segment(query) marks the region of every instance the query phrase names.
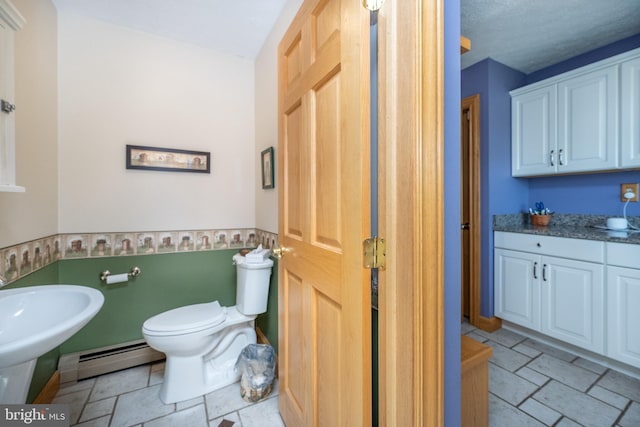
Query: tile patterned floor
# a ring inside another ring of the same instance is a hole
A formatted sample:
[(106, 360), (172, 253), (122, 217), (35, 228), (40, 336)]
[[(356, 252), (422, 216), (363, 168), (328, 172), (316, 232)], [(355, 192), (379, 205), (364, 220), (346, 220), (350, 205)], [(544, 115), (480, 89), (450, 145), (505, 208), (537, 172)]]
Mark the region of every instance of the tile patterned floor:
[(465, 323), (462, 327), (462, 333), (493, 347), (493, 356), (489, 362), (489, 414), (491, 427), (551, 426), (560, 427), (586, 426), (591, 427), (640, 427), (640, 380), (621, 373), (502, 328), (492, 333), (485, 332)]
[(90, 379), (84, 380), (72, 385), (61, 387), (53, 403), (68, 404), (70, 409), (70, 425), (81, 427), (176, 427), (285, 427), (278, 412), (278, 394), (277, 381), (272, 392), (266, 399), (256, 403), (245, 402), (240, 396), (240, 384), (236, 383), (192, 400), (167, 405), (162, 403), (158, 396), (159, 389), (163, 380), (164, 362), (136, 367)]
[[(634, 378), (504, 329), (490, 333), (462, 324), (462, 332), (470, 337), (491, 346), (494, 350), (489, 365), (489, 414), (491, 427), (538, 427), (543, 426), (566, 427), (584, 426), (593, 427), (640, 427), (640, 380)], [(238, 383), (189, 401), (166, 405), (159, 400), (158, 391), (163, 379), (164, 362), (133, 368), (82, 381), (60, 389), (54, 402), (70, 404), (71, 425), (86, 427), (175, 427), (284, 427), (278, 412), (277, 395), (277, 382), (271, 396), (261, 402), (250, 404), (241, 399)]]

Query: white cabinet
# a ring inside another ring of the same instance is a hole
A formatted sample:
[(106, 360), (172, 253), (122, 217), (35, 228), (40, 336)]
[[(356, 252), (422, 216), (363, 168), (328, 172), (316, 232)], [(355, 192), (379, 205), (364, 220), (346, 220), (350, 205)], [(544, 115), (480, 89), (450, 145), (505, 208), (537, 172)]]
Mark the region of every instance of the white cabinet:
[(512, 176), (532, 176), (602, 171), (640, 167), (640, 56), (640, 48), (512, 91)]
[(604, 243), (590, 241), (512, 233), (495, 232), (494, 272), (495, 282), (494, 292), (495, 314), (501, 318), (586, 349), (600, 353), (604, 351), (604, 269), (602, 263), (604, 259)]
[(621, 68), (621, 168), (635, 168), (640, 167), (640, 58), (636, 58), (622, 63)]
[(604, 269), (602, 264), (558, 258), (542, 257), (541, 299), (541, 323), (540, 332), (577, 346), (600, 353), (604, 352), (604, 288), (603, 283)]
[(555, 161), (558, 172), (564, 173), (614, 169), (618, 166), (618, 132), (619, 128), (618, 115), (618, 66), (614, 65), (559, 82), (558, 86), (558, 142), (556, 154), (551, 156)]
[(512, 98), (512, 176), (542, 175), (555, 173), (557, 168), (552, 158), (557, 146), (557, 91), (556, 86), (552, 85), (528, 91)]
[(524, 252), (500, 249), (495, 249), (494, 256), (495, 269), (494, 267), (495, 283), (494, 295), (495, 303), (495, 315), (501, 318), (531, 329), (538, 330), (540, 326), (540, 291), (539, 280), (540, 256)]
[(640, 311), (637, 307), (640, 303), (640, 246), (636, 245), (613, 243), (607, 243), (607, 257), (609, 265), (607, 267), (607, 318), (608, 322), (607, 337), (607, 355), (612, 358), (640, 368), (640, 333), (637, 326), (640, 325)]

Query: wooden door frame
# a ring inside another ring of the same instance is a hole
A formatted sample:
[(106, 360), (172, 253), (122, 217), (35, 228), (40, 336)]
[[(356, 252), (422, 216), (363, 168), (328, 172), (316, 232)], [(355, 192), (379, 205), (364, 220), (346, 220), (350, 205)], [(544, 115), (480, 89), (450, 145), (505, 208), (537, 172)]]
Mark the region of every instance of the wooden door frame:
[(387, 270), (379, 273), (379, 375), (380, 425), (425, 426), (442, 426), (444, 422), (444, 80), (444, 0), (407, 0), (402, 2), (388, 1), (379, 12), (379, 229), (387, 244)]
[(469, 322), (478, 328), (481, 322), (480, 315), (481, 264), (481, 203), (480, 194), (481, 190), (480, 157), (480, 94), (476, 94), (461, 100), (461, 112), (468, 108), (470, 112), (470, 135), (469, 142), (470, 146), (469, 165), (469, 191), (470, 221), (471, 225), (470, 232), (470, 261), (469, 265), (470, 273), (469, 312)]

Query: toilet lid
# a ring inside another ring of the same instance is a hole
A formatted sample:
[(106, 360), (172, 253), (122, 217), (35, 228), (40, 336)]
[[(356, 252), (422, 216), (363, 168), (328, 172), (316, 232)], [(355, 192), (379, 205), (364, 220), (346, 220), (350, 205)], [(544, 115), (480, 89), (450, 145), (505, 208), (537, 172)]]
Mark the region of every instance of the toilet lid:
[(209, 303), (197, 304), (181, 307), (164, 312), (147, 319), (142, 326), (146, 331), (160, 333), (193, 332), (215, 326), (223, 322), (226, 316), (224, 310), (217, 301)]

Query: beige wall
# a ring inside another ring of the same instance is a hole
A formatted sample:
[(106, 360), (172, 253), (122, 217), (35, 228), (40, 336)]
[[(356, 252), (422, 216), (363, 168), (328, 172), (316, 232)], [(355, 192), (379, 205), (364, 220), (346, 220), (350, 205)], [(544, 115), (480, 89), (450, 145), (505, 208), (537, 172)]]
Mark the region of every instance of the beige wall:
[(57, 173), (58, 156), (57, 149), (57, 106), (58, 102), (57, 83), (57, 34), (56, 11), (50, 0), (12, 0), (14, 4), (26, 20), (25, 26), (15, 35), (16, 173), (16, 184), (26, 187), (26, 193), (0, 193), (0, 248), (57, 233), (57, 210), (58, 186)]
[[(191, 45), (61, 12), (59, 18), (60, 126), (60, 186), (59, 233), (253, 227), (255, 207), (254, 122), (254, 61), (223, 54)], [(212, 174), (180, 173), (131, 170), (125, 169), (125, 144), (211, 151)]]
[[(59, 233), (250, 227), (277, 233), (277, 196), (280, 184), (273, 190), (261, 190), (260, 152), (270, 146), (277, 147), (277, 44), (300, 6), (302, 0), (289, 0), (255, 62), (68, 14), (58, 16), (51, 0), (12, 0), (26, 19), (25, 27), (16, 35), (16, 98), (17, 184), (27, 187), (26, 193), (0, 193), (0, 248)], [(124, 151), (127, 143), (212, 151), (212, 175), (125, 170)]]
[[(289, 0), (285, 5), (274, 27), (255, 61), (255, 109), (256, 131), (255, 135), (256, 147), (256, 171), (261, 170), (260, 153), (266, 148), (273, 146), (275, 150), (275, 156), (277, 161), (277, 145), (278, 141), (277, 120), (277, 86), (278, 82), (277, 67), (277, 51), (280, 40), (293, 19), (303, 1), (300, 0)], [(274, 190), (262, 190), (261, 185), (261, 173), (257, 172), (256, 177), (256, 227), (274, 233), (278, 233), (278, 193), (281, 189), (277, 177)], [(276, 161), (275, 167), (277, 171), (280, 166)]]

